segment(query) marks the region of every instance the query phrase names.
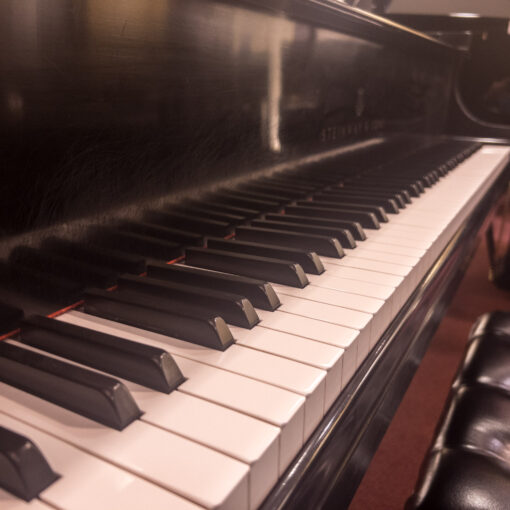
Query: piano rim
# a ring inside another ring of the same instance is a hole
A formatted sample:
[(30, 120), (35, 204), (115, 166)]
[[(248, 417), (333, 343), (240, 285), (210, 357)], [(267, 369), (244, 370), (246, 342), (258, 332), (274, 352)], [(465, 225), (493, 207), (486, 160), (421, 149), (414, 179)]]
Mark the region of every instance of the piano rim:
[[(480, 234), (488, 224), (506, 187), (510, 174), (510, 164), (507, 160), (505, 167), (470, 214), (463, 222), (364, 361), (361, 366), (325, 415), (321, 422), (264, 501), (258, 510), (284, 510), (308, 508), (329, 508), (342, 509), (348, 507), (414, 375), (443, 316), (459, 285), (477, 246)], [(357, 427), (351, 426), (355, 420)]]
[(369, 40), (376, 40), (384, 44), (392, 43), (404, 48), (405, 50), (412, 49), (439, 55), (467, 58), (469, 53), (467, 50), (444, 42), (427, 34), (380, 15), (333, 0), (208, 0), (236, 6), (244, 5), (248, 8), (270, 13), (277, 16), (284, 16), (296, 21), (308, 23)]

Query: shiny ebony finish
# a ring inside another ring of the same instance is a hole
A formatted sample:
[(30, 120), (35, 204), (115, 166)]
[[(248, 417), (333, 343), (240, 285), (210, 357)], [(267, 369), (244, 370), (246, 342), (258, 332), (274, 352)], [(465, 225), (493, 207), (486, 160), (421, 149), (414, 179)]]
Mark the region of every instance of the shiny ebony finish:
[[(66, 230), (69, 236), (91, 221), (105, 221), (105, 213), (139, 217), (140, 209), (184, 191), (191, 195), (225, 178), (290, 163), (295, 158), (320, 153), (360, 139), (397, 132), (439, 133), (442, 129), (456, 52), (441, 44), (336, 1), (320, 0), (225, 2), (206, 0), (123, 0), (106, 2), (99, 0), (5, 0), (0, 6), (0, 120), (3, 206), (0, 215), (0, 238), (30, 232), (31, 243), (38, 239), (37, 229), (75, 220)], [(2, 243), (3, 253), (10, 247)]]
[(500, 139), (510, 139), (510, 63), (507, 57), (510, 47), (510, 38), (508, 34), (508, 18), (470, 17), (392, 14), (391, 19), (464, 48), (469, 52), (469, 58), (463, 59), (455, 78), (454, 91), (450, 107), (447, 131), (458, 135), (489, 137)]

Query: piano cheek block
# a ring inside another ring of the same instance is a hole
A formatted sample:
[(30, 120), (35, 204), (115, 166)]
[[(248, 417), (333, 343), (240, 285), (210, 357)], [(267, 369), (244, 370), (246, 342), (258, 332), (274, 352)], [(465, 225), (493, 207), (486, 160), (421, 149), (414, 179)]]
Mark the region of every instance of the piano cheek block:
[(0, 427), (0, 488), (28, 502), (37, 496), (60, 477), (53, 471), (41, 452), (29, 439), (6, 428)]

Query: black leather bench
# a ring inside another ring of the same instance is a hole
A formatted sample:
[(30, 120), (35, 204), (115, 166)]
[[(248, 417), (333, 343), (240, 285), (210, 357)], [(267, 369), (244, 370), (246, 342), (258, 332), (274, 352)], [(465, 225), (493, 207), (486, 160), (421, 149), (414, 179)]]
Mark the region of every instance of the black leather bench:
[(430, 448), (421, 469), (415, 492), (406, 504), (406, 510), (510, 510), (510, 313), (494, 312), (480, 317), (471, 330), (466, 353), (460, 366)]

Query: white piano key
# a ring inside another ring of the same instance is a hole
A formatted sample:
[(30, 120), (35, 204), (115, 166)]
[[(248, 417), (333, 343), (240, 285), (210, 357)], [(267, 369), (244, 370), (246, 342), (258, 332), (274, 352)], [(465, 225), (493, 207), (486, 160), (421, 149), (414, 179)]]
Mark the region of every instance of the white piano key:
[(361, 250), (361, 254), (365, 250), (371, 250), (376, 251), (379, 253), (391, 253), (399, 255), (407, 256), (420, 259), (426, 254), (426, 249), (412, 248), (404, 246), (380, 243), (375, 240), (366, 240), (357, 242), (357, 249)]
[(0, 407), (4, 413), (18, 419), (73, 445), (93, 455), (125, 469), (134, 474), (207, 508), (235, 510), (249, 508), (248, 493), (248, 465), (172, 433), (160, 429), (137, 420), (121, 431), (109, 428), (17, 389), (0, 382)]
[[(359, 245), (356, 248), (352, 249), (343, 248), (347, 259), (353, 256), (360, 258), (372, 260), (394, 264), (398, 264), (410, 267), (414, 267), (419, 261), (419, 257), (413, 257), (406, 255), (379, 251), (369, 246), (367, 247)], [(321, 257), (321, 260), (331, 263), (335, 259), (327, 257)]]
[[(341, 346), (347, 351), (352, 348), (362, 353), (363, 357), (368, 350), (371, 338), (372, 330), (372, 314), (367, 313), (345, 308), (335, 305), (331, 305), (288, 295), (280, 295), (281, 307), (278, 309), (294, 316), (300, 316), (354, 329), (358, 331), (358, 336), (350, 343)], [(272, 318), (275, 316), (270, 313), (266, 313), (262, 324), (271, 327)], [(359, 365), (358, 355), (356, 365)]]
[[(173, 354), (175, 360), (184, 376), (187, 380), (179, 386), (178, 390), (252, 416), (277, 426), (281, 429), (280, 450), (280, 466), (282, 472), (304, 442), (304, 413), (305, 397), (284, 389), (198, 362)], [(58, 317), (61, 320), (93, 329), (95, 324), (95, 318), (79, 312), (70, 312)], [(166, 336), (161, 339), (144, 337), (125, 331), (122, 337), (164, 349), (167, 349)]]
[[(444, 215), (440, 213), (434, 214), (434, 211), (427, 211), (426, 215), (422, 211), (411, 212), (404, 213), (400, 218), (400, 216), (392, 221), (396, 224), (420, 227), (428, 227), (432, 228), (443, 227), (445, 223)], [(391, 235), (396, 236), (401, 235), (395, 232)], [(406, 234), (401, 234), (404, 238)], [(415, 240), (419, 244), (419, 240)]]
[(153, 339), (161, 342), (160, 346), (164, 348), (169, 352), (261, 381), (269, 383), (305, 396), (305, 436), (308, 436), (322, 418), (324, 410), (325, 382), (326, 372), (316, 368), (234, 344), (224, 351), (218, 351), (160, 334), (73, 311), (58, 318), (64, 320), (78, 315), (82, 319), (86, 319), (86, 325), (79, 321), (80, 325), (122, 337), (142, 342), (146, 339)]
[[(160, 416), (167, 416), (187, 423), (186, 417), (180, 415), (180, 408), (175, 408), (173, 401), (178, 397), (168, 400), (169, 396), (139, 386), (129, 381), (123, 381), (130, 390), (144, 414), (142, 419), (232, 456), (249, 463), (255, 463), (252, 453), (255, 446), (260, 449), (270, 434), (265, 429), (265, 437), (257, 439), (256, 433), (249, 436), (256, 441), (246, 453), (232, 449), (236, 444), (230, 444), (230, 449), (226, 449), (226, 444), (240, 432), (243, 438), (252, 429), (268, 428), (280, 431), (280, 427), (284, 438), (279, 445), (285, 447), (286, 451), (277, 453), (281, 458), (278, 472), (281, 473), (302, 444), (303, 440), (304, 414), (304, 398), (281, 389), (221, 370), (175, 356), (174, 357), (183, 374), (187, 379), (170, 397), (178, 393), (194, 395), (211, 402), (201, 401), (202, 417), (196, 408), (191, 415), (202, 424), (217, 421), (214, 416), (224, 413), (230, 414), (223, 421), (229, 424), (224, 430), (217, 428), (194, 429), (192, 422), (184, 430), (172, 430), (172, 422), (164, 424)], [(252, 501), (261, 497), (265, 485), (260, 480), (260, 473), (264, 473), (264, 480), (273, 470), (265, 468), (257, 467), (255, 486), (259, 488), (256, 493), (251, 490)], [(246, 414), (234, 413), (244, 418), (233, 419), (228, 407)], [(246, 424), (231, 430), (238, 421), (252, 422), (251, 428)], [(207, 385), (200, 386), (198, 373), (207, 378)], [(249, 417), (250, 415), (274, 424), (275, 428)], [(153, 409), (159, 404), (166, 409), (158, 413)], [(206, 410), (214, 417), (203, 416)], [(268, 397), (269, 402), (277, 406), (265, 405)], [(152, 345), (163, 347), (154, 341)], [(150, 404), (151, 414), (146, 410)], [(159, 417), (160, 421), (156, 422), (154, 416)], [(222, 405), (217, 406), (212, 401)]]
[[(391, 235), (392, 232), (398, 235), (404, 235), (411, 239), (425, 239), (433, 242), (436, 239), (437, 235), (434, 229), (427, 227), (422, 227), (416, 226), (410, 227), (406, 225), (396, 224), (394, 222), (390, 222), (388, 225), (384, 225), (384, 232)], [(413, 208), (414, 211), (414, 205)]]
[[(38, 499), (34, 499), (29, 502), (22, 500), (1, 489), (0, 490), (0, 510), (54, 510), (54, 508), (46, 504)], [(62, 510), (67, 510), (66, 508), (62, 508)]]
[[(379, 293), (378, 295), (368, 294), (369, 286), (376, 284), (384, 285), (385, 287), (395, 289), (391, 293), (391, 305), (395, 313), (401, 308), (410, 294), (412, 283), (412, 278), (369, 270), (351, 267), (341, 266), (336, 263), (330, 263), (325, 262), (324, 266), (327, 272), (317, 278), (309, 278), (311, 283), (349, 291), (380, 298), (387, 300), (389, 296)], [(341, 278), (345, 280), (349, 279), (356, 281), (356, 286), (358, 290), (352, 290), (343, 284), (343, 287), (332, 287), (328, 280), (333, 278)]]
[(360, 332), (354, 329), (302, 316), (279, 312), (272, 312), (261, 310), (257, 310), (258, 314), (262, 321), (259, 326), (271, 329), (318, 341), (344, 349), (343, 364), (343, 382), (344, 384), (349, 380), (356, 369), (357, 365), (357, 339)]
[(381, 299), (374, 298), (357, 294), (310, 285), (302, 289), (276, 284), (271, 284), (278, 295), (282, 294), (292, 296), (300, 297), (314, 301), (335, 305), (372, 314), (377, 314), (385, 302)]
[[(410, 257), (407, 255), (400, 254), (406, 250), (410, 250), (409, 248), (400, 246), (383, 245), (367, 239), (361, 247), (359, 252), (356, 253), (356, 257), (365, 258), (370, 258), (375, 259), (374, 253), (377, 253), (377, 259), (381, 261), (386, 257), (386, 261), (388, 262), (407, 266), (414, 269), (419, 268), (418, 271), (414, 271), (414, 274), (418, 272), (423, 273), (423, 268), (428, 267), (429, 261), (426, 251), (422, 250), (419, 256)], [(334, 261), (328, 259), (328, 262), (334, 263)], [(369, 254), (365, 255), (365, 250)], [(420, 252), (420, 250), (415, 251)]]
[(311, 285), (319, 287), (333, 289), (383, 300), (385, 301), (391, 298), (395, 290), (395, 287), (343, 277), (339, 277), (331, 274), (332, 273), (328, 271), (320, 275), (307, 275)]
[[(334, 308), (327, 304), (317, 302), (313, 302), (294, 296), (285, 295), (280, 298), (281, 302), (280, 311), (290, 313), (345, 326), (353, 329), (362, 330), (368, 327), (372, 318), (371, 314), (337, 306)], [(265, 322), (270, 324), (270, 314), (266, 314)]]
[[(410, 266), (362, 258), (358, 257), (354, 254), (337, 260), (336, 266), (353, 268), (358, 269), (404, 277), (410, 273), (412, 266)], [(333, 264), (328, 264), (326, 269), (330, 269)]]
[(141, 420), (187, 438), (235, 458), (249, 465), (249, 486), (250, 508), (255, 509), (263, 500), (277, 481), (279, 473), (279, 428), (243, 414), (181, 392), (175, 391), (168, 395), (147, 389), (130, 382), (124, 381), (143, 413)]
[[(389, 274), (376, 271), (359, 268), (349, 267), (335, 263), (324, 262), (324, 266), (327, 271), (314, 280), (317, 280), (324, 276), (332, 276), (341, 278), (357, 280), (363, 282), (381, 285), (389, 287), (396, 288), (404, 281), (404, 277), (400, 275)], [(321, 278), (324, 280), (327, 278)]]
[[(278, 444), (279, 428), (243, 414), (199, 398), (177, 391), (168, 394), (150, 389), (124, 379), (118, 378), (129, 390), (143, 414), (140, 419), (148, 423), (182, 436), (242, 461), (250, 466), (249, 479), (250, 508), (256, 508), (266, 496), (278, 478)], [(40, 353), (83, 367), (83, 365), (53, 355), (29, 346), (24, 346), (15, 341), (7, 341)]]
[[(401, 277), (374, 272), (374, 277), (388, 277), (402, 279), (399, 285), (396, 287), (374, 283), (366, 281), (369, 271), (365, 271), (353, 268), (338, 267), (346, 277), (337, 276), (336, 271), (329, 271), (319, 276), (315, 275), (309, 275), (310, 284), (316, 286), (350, 292), (361, 295), (385, 300), (392, 309), (392, 313), (396, 314), (403, 304), (406, 295), (408, 286), (401, 285), (404, 280)], [(361, 278), (357, 279), (355, 275), (358, 271)]]
[[(316, 368), (241, 346), (233, 345), (223, 352), (210, 349), (166, 336), (80, 313), (80, 319), (86, 319), (85, 323), (81, 320), (77, 322), (71, 321), (100, 331), (143, 342), (147, 339), (159, 341), (159, 346), (171, 353), (239, 374), (295, 392), (305, 397), (304, 428), (305, 437), (309, 436), (322, 417), (324, 410), (326, 372)], [(80, 312), (71, 312), (59, 319), (69, 321), (69, 317), (76, 316)]]
[(4, 506), (6, 498), (0, 494), (0, 509), (21, 509), (39, 510), (39, 504), (43, 509), (55, 508), (66, 510), (88, 510), (92, 507), (96, 510), (138, 510), (149, 502), (152, 510), (165, 510), (169, 508), (177, 510), (199, 510), (201, 507), (166, 490), (65, 442), (30, 425), (9, 416), (0, 411), (0, 425), (26, 436), (38, 446), (54, 471), (61, 477), (42, 492), (39, 498), (19, 506), (11, 501), (9, 506)]
[[(422, 217), (430, 215), (428, 211), (424, 212), (421, 212), (419, 216), (410, 216), (402, 219), (399, 223), (400, 224), (408, 226), (418, 226), (423, 224), (427, 224), (432, 225), (433, 223), (429, 220), (423, 220)], [(436, 227), (441, 230), (445, 228), (448, 222), (444, 214), (442, 220), (435, 222)], [(427, 241), (423, 240), (413, 239), (418, 247), (425, 247), (428, 243), (428, 248), (434, 241)], [(396, 232), (391, 232), (390, 236), (395, 238), (400, 237), (408, 242), (409, 238), (407, 235)]]
[(431, 241), (410, 239), (403, 236), (393, 233), (390, 235), (384, 235), (382, 230), (375, 231), (376, 230), (366, 230), (367, 240), (374, 241), (383, 244), (395, 245), (400, 246), (412, 248), (416, 248), (426, 250), (430, 247), (432, 243)]
[(187, 380), (179, 386), (179, 391), (205, 399), (222, 405), (268, 422), (280, 428), (279, 474), (282, 474), (304, 443), (304, 410), (305, 398), (296, 394), (268, 384), (263, 383), (178, 356), (173, 356)]
[[(298, 289), (291, 287), (280, 285), (272, 285), (279, 296), (283, 295), (296, 296), (309, 300), (352, 309), (372, 314), (371, 338), (370, 347), (371, 348), (389, 325), (392, 316), (391, 303), (383, 300), (327, 288), (318, 287), (310, 285), (303, 289)], [(358, 352), (358, 366), (362, 359), (363, 355)]]
[(342, 381), (344, 349), (324, 343), (259, 326), (250, 330), (231, 325), (231, 331), (237, 343), (249, 347), (287, 358), (319, 368), (327, 372), (325, 384), (325, 408), (329, 407), (339, 394), (343, 386)]

